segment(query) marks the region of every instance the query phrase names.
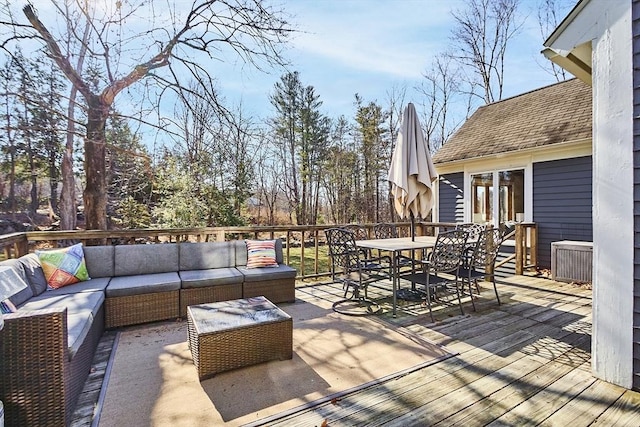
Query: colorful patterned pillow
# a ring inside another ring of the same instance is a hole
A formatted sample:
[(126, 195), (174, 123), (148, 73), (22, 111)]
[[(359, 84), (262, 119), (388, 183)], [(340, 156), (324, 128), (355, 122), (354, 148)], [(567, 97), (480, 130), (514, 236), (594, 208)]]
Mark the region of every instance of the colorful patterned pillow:
[(278, 264), (276, 260), (275, 245), (275, 241), (273, 240), (258, 241), (254, 240), (246, 240), (247, 250), (248, 251), (247, 268), (272, 267), (278, 267)]
[(69, 247), (55, 250), (37, 251), (36, 252), (43, 270), (49, 288), (54, 289), (60, 288), (67, 285), (90, 279), (86, 266), (82, 245), (81, 243)]

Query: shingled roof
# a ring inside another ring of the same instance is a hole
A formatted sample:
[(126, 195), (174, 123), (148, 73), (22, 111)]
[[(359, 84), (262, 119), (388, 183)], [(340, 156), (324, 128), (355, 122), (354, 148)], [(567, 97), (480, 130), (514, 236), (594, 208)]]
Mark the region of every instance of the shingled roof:
[(577, 79), (572, 79), (480, 107), (440, 149), (433, 157), (434, 164), (481, 157), (556, 144), (592, 138), (592, 87)]

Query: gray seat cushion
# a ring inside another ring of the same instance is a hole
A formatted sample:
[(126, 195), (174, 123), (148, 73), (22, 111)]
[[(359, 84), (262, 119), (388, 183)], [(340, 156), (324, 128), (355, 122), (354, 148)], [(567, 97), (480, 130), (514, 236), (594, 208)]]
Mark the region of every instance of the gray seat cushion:
[(295, 278), (297, 273), (295, 269), (281, 263), (278, 267), (270, 267), (254, 268), (238, 267), (238, 269), (244, 276), (244, 282), (252, 282), (270, 280), (277, 280)]
[(86, 264), (89, 275), (92, 279), (103, 277), (110, 277), (114, 276), (114, 262), (115, 246), (83, 246), (83, 250)]
[(179, 265), (180, 271), (199, 270), (230, 267), (235, 267), (236, 263), (235, 256), (235, 251), (232, 242), (205, 242), (203, 243), (180, 243), (179, 255), (180, 259)]
[(111, 278), (109, 277), (99, 277), (97, 278), (92, 278), (89, 280), (65, 286), (61, 288), (55, 289), (50, 289), (46, 291), (46, 294), (51, 295), (60, 295), (81, 292), (88, 292), (99, 291), (104, 292)]
[(86, 338), (91, 328), (95, 316), (89, 312), (82, 312), (84, 313), (67, 314), (67, 328), (68, 334), (67, 339), (69, 351), (69, 357), (73, 358)]
[(235, 268), (216, 268), (214, 269), (198, 270), (180, 271), (179, 275), (182, 282), (182, 288), (193, 288), (233, 284), (242, 284), (244, 276)]
[(177, 272), (179, 268), (179, 246), (175, 243), (167, 244), (150, 244), (128, 245), (121, 245), (115, 246), (114, 265), (114, 276), (129, 276), (173, 272)]
[(25, 310), (35, 310), (53, 308), (67, 308), (68, 314), (90, 313), (94, 316), (96, 316), (105, 298), (104, 293), (100, 291), (50, 295), (51, 290), (34, 297), (18, 308), (20, 311)]
[(126, 276), (113, 277), (110, 281), (106, 289), (106, 293), (107, 297), (129, 296), (150, 293), (165, 292), (179, 290), (181, 284), (180, 277), (177, 272), (162, 273)]

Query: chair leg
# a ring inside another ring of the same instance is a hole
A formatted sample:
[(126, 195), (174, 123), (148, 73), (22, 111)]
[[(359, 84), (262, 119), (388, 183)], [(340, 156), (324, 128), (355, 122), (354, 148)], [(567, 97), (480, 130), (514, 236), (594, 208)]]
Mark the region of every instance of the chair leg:
[(426, 298), (430, 316), (432, 324), (434, 322), (434, 318), (432, 313), (431, 300), (431, 293), (429, 283), (429, 275), (427, 271), (426, 280)]
[(434, 322), (434, 318), (432, 312), (431, 302), (431, 298), (429, 288), (427, 288), (427, 303), (431, 320), (431, 322)]
[[(468, 282), (469, 288), (469, 293), (472, 304), (473, 310), (475, 313), (476, 309), (476, 308), (472, 291), (471, 281), (470, 278)], [(476, 282), (476, 287), (477, 285), (477, 280)]]
[[(461, 313), (461, 315), (464, 315), (464, 313), (461, 300), (459, 287), (458, 286), (457, 280), (456, 279), (455, 285), (459, 306)], [(471, 294), (472, 304), (473, 302), (473, 297)], [(474, 311), (475, 309), (475, 304), (474, 306)]]
[(500, 306), (501, 304), (501, 302), (498, 293), (495, 278), (495, 276), (494, 276), (492, 281), (497, 301)]

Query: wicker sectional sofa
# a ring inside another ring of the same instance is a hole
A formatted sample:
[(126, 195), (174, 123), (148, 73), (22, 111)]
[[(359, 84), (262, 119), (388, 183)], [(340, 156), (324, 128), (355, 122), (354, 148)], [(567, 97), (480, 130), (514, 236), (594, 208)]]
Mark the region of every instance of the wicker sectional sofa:
[(29, 286), (10, 298), (18, 309), (15, 313), (4, 314), (4, 328), (0, 333), (0, 397), (5, 407), (5, 426), (66, 426), (88, 375), (97, 345), (105, 329), (183, 317), (189, 305), (263, 295), (275, 303), (294, 301), (296, 270), (283, 264), (282, 243), (276, 239), (276, 256), (278, 267), (247, 269), (247, 253), (245, 241), (107, 246), (87, 246), (83, 248), (90, 280), (49, 291), (36, 254), (1, 262), (0, 266), (11, 267)]

